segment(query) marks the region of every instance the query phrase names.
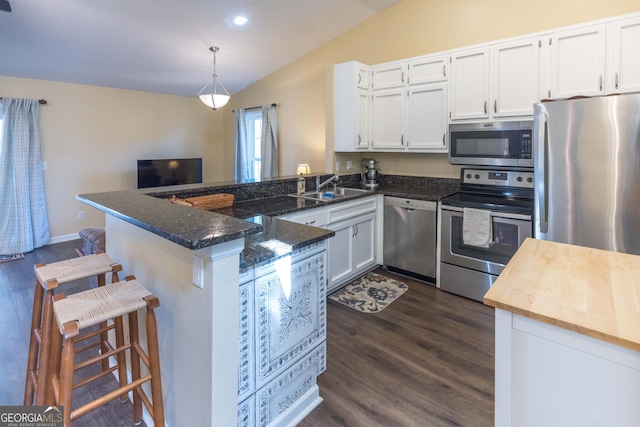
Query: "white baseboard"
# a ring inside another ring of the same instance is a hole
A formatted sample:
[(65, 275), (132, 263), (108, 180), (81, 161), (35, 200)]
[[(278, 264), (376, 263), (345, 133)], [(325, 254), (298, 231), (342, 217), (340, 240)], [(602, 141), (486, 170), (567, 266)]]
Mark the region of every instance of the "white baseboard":
[(78, 233), (73, 233), (71, 234), (70, 234), (59, 236), (52, 237), (48, 244), (48, 245), (53, 244), (65, 242), (78, 239), (80, 238)]

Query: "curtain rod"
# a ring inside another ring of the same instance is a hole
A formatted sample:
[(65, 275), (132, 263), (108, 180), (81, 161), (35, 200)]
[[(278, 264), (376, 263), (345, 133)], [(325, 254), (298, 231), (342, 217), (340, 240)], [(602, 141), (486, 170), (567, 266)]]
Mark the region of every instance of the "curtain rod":
[[(245, 110), (249, 110), (262, 108), (262, 106), (253, 106), (255, 107), (251, 107), (245, 108)], [(271, 106), (272, 107), (276, 107), (277, 105), (276, 103), (272, 103)], [(236, 111), (234, 110), (233, 110), (234, 112)]]
[[(40, 99), (38, 100), (39, 104), (44, 105), (48, 104), (47, 103), (47, 101), (43, 99)], [(5, 98), (1, 97), (0, 96), (0, 101), (1, 101)]]

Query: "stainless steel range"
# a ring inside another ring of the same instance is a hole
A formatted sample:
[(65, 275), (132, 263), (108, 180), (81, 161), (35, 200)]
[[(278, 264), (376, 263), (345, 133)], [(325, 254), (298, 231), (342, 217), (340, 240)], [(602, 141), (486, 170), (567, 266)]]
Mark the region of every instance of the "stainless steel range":
[(534, 175), (532, 170), (465, 168), (461, 170), (461, 183), (460, 192), (442, 200), (442, 230), (440, 276), (440, 286), (442, 290), (480, 301), (492, 285), (526, 237), (532, 237), (532, 218), (534, 206)]

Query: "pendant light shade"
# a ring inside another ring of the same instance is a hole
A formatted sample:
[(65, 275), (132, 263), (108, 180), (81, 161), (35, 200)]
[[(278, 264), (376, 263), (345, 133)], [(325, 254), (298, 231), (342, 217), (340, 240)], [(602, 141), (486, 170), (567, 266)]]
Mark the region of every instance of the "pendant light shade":
[(208, 82), (201, 90), (198, 94), (201, 101), (206, 105), (214, 110), (221, 108), (227, 104), (230, 98), (230, 96), (226, 89), (221, 83), (217, 81), (216, 64), (216, 54), (219, 50), (217, 46), (213, 46), (208, 49), (213, 52), (213, 69), (212, 82)]

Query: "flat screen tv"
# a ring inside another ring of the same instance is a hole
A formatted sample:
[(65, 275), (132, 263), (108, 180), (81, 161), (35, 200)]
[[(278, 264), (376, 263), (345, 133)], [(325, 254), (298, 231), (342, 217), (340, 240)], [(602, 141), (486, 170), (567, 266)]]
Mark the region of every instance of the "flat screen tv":
[(137, 160), (137, 170), (138, 188), (145, 188), (187, 184), (202, 183), (202, 158), (184, 158), (180, 159), (163, 159), (141, 160)]

